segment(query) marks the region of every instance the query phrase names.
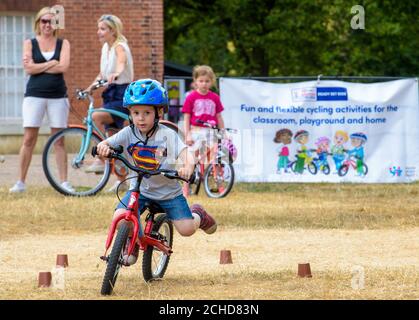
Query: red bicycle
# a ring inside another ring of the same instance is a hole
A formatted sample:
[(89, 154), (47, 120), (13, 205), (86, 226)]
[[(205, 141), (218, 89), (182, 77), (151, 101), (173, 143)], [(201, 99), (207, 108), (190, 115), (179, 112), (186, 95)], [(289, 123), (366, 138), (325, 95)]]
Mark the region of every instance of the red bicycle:
[[(357, 170), (357, 160), (358, 160), (356, 156), (348, 154), (347, 158), (346, 158), (341, 166), (338, 171), (338, 175), (342, 177), (346, 175), (351, 167), (355, 170)], [(358, 173), (364, 176), (367, 175), (368, 171), (368, 166), (364, 163), (362, 163), (362, 172)], [(348, 152), (346, 151), (345, 151), (346, 153)]]
[[(124, 213), (113, 219), (108, 235), (105, 248), (105, 252), (101, 259), (107, 262), (107, 265), (102, 285), (101, 292), (102, 295), (110, 295), (114, 288), (121, 267), (130, 265), (123, 257), (129, 257), (133, 251), (136, 243), (144, 253), (143, 254), (142, 267), (143, 277), (146, 282), (164, 277), (172, 252), (173, 238), (173, 225), (162, 208), (154, 202), (146, 202), (140, 215), (147, 210), (148, 213), (145, 219), (145, 228), (143, 229), (137, 215), (139, 206), (140, 188), (142, 180), (145, 175), (157, 175), (161, 174), (170, 179), (178, 179), (187, 182), (189, 181), (179, 176), (176, 170), (172, 170), (160, 169), (152, 171), (147, 170), (133, 166), (130, 162), (121, 155), (123, 151), (123, 147), (119, 146), (112, 151), (108, 158), (120, 160), (130, 169), (138, 174), (135, 186), (131, 194), (128, 205)], [(123, 219), (125, 223), (119, 226), (112, 249), (108, 256), (108, 251), (113, 241), (116, 229), (118, 225)], [(130, 227), (134, 228), (131, 240), (128, 242)], [(93, 146), (92, 151), (93, 156), (97, 156), (97, 148)]]
[[(198, 120), (201, 124), (214, 130), (217, 139), (217, 143), (213, 150), (215, 150), (215, 156), (211, 160), (211, 149), (204, 145), (203, 148), (205, 150), (198, 153), (198, 161), (192, 178), (189, 184), (185, 185), (186, 193), (198, 195), (201, 183), (203, 181), (205, 191), (208, 196), (212, 198), (221, 198), (226, 196), (231, 190), (234, 184), (235, 172), (232, 164), (236, 155), (237, 151), (229, 150), (224, 146), (223, 141), (224, 132), (237, 133), (237, 130), (229, 128), (220, 129), (217, 126), (210, 123)], [(205, 165), (209, 162), (208, 166)]]

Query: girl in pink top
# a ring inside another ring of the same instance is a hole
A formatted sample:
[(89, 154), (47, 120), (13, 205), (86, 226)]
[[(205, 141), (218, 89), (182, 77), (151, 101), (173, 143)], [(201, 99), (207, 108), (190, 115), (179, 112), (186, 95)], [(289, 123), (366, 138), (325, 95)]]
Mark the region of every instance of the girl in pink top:
[(189, 94), (185, 100), (182, 110), (184, 114), (184, 129), (186, 144), (193, 147), (196, 151), (204, 141), (208, 147), (212, 147), (216, 141), (213, 130), (204, 125), (202, 122), (210, 123), (212, 125), (216, 125), (223, 130), (224, 126), (224, 122), (221, 113), (224, 109), (219, 96), (210, 90), (214, 86), (216, 85), (216, 77), (211, 67), (203, 65), (197, 66), (193, 69), (193, 76), (194, 84), (196, 89)]

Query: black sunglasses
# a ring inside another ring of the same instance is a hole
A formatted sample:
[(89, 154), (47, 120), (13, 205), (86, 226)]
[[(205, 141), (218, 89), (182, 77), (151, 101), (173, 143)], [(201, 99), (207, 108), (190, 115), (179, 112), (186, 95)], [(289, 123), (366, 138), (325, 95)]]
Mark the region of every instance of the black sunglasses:
[(51, 20), (47, 19), (41, 19), (41, 21), (40, 19), (41, 23), (46, 24), (48, 23), (51, 24)]

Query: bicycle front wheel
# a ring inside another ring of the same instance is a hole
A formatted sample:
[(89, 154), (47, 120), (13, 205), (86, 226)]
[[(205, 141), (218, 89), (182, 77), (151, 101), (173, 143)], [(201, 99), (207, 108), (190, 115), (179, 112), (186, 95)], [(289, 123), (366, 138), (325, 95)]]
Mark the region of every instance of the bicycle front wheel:
[[(53, 188), (64, 195), (77, 196), (91, 196), (102, 190), (109, 180), (111, 169), (109, 160), (103, 161), (100, 166), (96, 166), (95, 171), (89, 170), (93, 164), (98, 162), (98, 158), (94, 158), (91, 154), (92, 147), (97, 145), (101, 140), (96, 134), (92, 134), (88, 142), (87, 130), (83, 128), (73, 127), (58, 132), (49, 138), (43, 151), (43, 155), (42, 160), (44, 173)], [(83, 152), (84, 147), (87, 151)], [(63, 182), (68, 181), (68, 184)]]
[(104, 277), (101, 290), (101, 295), (110, 295), (114, 289), (115, 285), (120, 269), (123, 265), (123, 256), (124, 252), (128, 237), (129, 233), (129, 228), (126, 224), (122, 224), (119, 228), (116, 236), (115, 241), (110, 254), (107, 261), (107, 266)]
[(221, 163), (214, 164), (210, 164), (206, 170), (204, 176), (204, 185), (205, 191), (209, 197), (214, 198), (221, 198), (226, 196), (231, 190), (233, 186), (234, 182), (234, 169), (232, 165), (224, 160), (221, 160)]
[[(158, 279), (163, 278), (169, 263), (170, 256), (161, 251), (156, 247), (150, 246), (144, 251), (142, 264), (143, 276), (144, 280), (147, 282)], [(172, 247), (173, 243), (173, 226), (172, 222), (168, 219), (166, 214), (162, 214), (157, 217), (152, 229), (152, 234), (150, 235), (160, 240), (161, 239), (165, 241), (167, 246)]]

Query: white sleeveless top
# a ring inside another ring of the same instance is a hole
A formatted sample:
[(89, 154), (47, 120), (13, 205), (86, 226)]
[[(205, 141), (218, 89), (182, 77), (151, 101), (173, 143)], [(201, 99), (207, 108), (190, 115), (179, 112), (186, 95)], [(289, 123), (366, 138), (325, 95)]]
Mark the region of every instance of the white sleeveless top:
[(123, 84), (130, 83), (134, 80), (133, 61), (132, 56), (129, 48), (126, 42), (120, 42), (116, 45), (114, 45), (109, 51), (109, 47), (107, 43), (104, 44), (102, 48), (100, 71), (103, 78), (105, 79), (112, 73), (116, 72), (116, 65), (117, 59), (115, 47), (118, 45), (120, 45), (124, 48), (127, 58), (126, 64), (124, 69), (120, 76), (113, 82), (116, 84)]

